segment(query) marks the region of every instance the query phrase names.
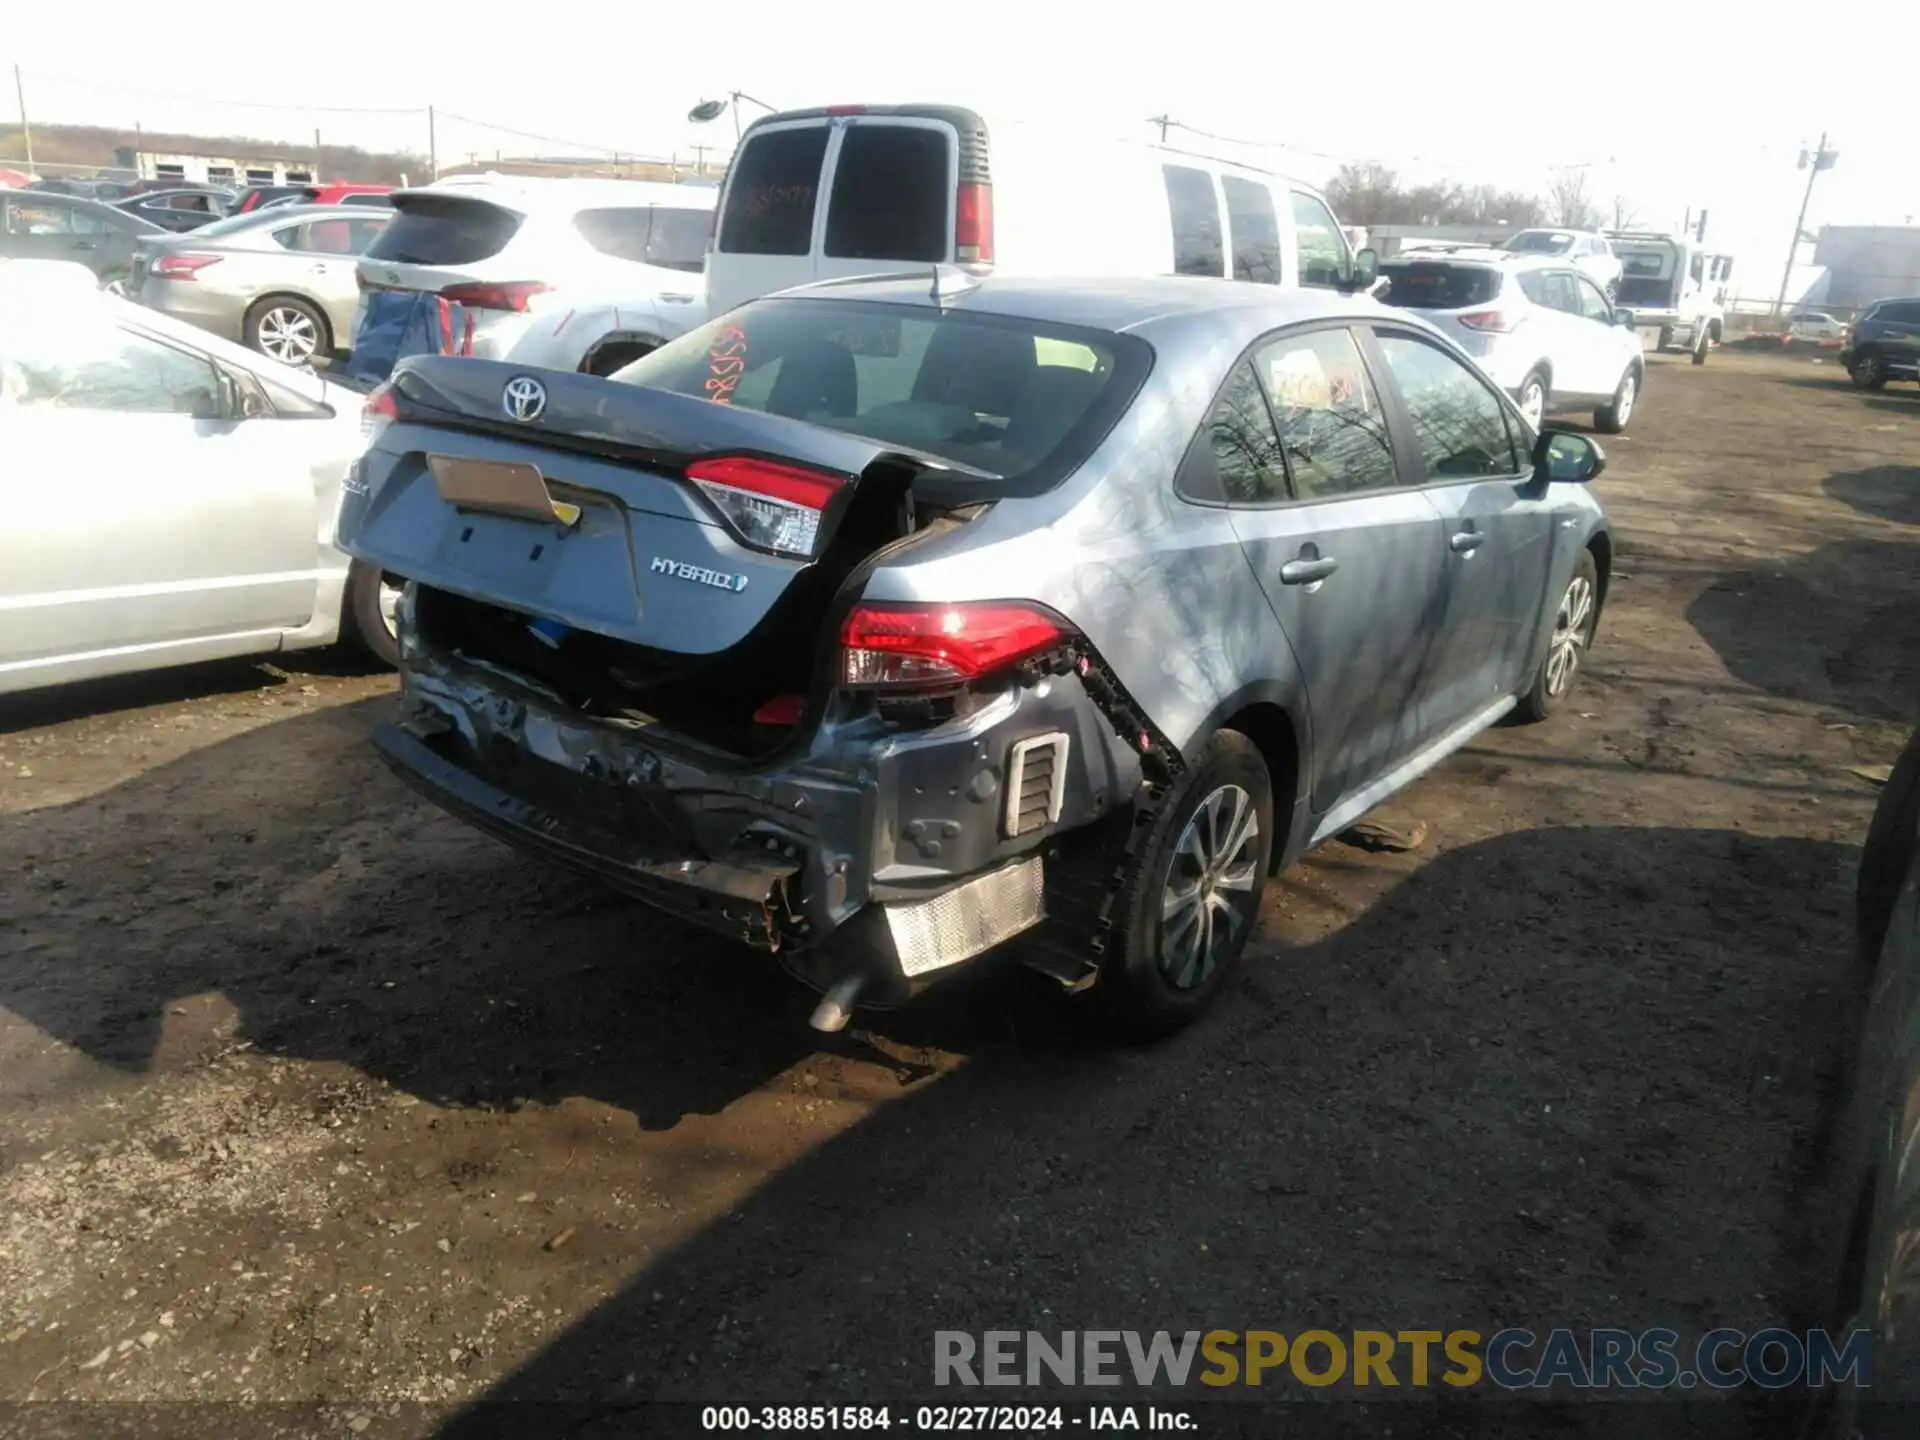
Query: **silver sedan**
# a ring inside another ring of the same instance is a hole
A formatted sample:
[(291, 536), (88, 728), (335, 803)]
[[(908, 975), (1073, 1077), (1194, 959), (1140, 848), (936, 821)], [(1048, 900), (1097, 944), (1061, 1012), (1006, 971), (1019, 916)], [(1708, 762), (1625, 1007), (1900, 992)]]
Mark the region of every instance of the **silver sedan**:
[(288, 364), (304, 366), (342, 351), (351, 343), (353, 319), (359, 298), (355, 262), (391, 217), (365, 208), (304, 206), (234, 216), (184, 235), (147, 237), (136, 247), (128, 294), (141, 303)]

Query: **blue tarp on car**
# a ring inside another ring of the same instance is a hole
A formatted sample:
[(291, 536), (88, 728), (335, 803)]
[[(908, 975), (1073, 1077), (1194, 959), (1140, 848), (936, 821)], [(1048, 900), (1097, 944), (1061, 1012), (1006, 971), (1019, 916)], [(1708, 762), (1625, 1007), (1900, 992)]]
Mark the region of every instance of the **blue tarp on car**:
[(351, 353), (344, 371), (350, 380), (370, 385), (385, 381), (399, 360), (417, 355), (471, 354), (473, 325), (463, 306), (431, 292), (377, 288), (364, 293)]

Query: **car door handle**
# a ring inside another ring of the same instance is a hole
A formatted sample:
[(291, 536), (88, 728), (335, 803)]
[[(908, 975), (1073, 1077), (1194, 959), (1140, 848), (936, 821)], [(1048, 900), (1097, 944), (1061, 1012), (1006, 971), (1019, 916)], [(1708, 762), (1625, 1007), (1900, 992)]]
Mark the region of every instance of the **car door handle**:
[(99, 248), (95, 242), (87, 241), (78, 241), (73, 244), (72, 248), (77, 251), (91, 251)]
[(1450, 549), (1457, 554), (1470, 554), (1480, 546), (1486, 538), (1483, 532), (1471, 528), (1453, 533), (1449, 540)]
[(1311, 584), (1331, 576), (1338, 569), (1338, 560), (1332, 557), (1299, 558), (1283, 565), (1280, 572), (1281, 583), (1289, 585)]

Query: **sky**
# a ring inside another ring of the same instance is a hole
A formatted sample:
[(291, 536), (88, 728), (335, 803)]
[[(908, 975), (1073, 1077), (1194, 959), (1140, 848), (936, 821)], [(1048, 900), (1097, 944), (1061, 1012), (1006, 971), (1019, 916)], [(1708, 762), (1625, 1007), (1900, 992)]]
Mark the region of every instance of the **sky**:
[[(440, 160), (534, 153), (724, 154), (734, 141), (731, 115), (702, 127), (685, 119), (695, 101), (741, 91), (773, 106), (927, 99), (1147, 136), (1147, 117), (1164, 114), (1188, 128), (1182, 143), (1324, 183), (1340, 160), (1381, 160), (1410, 180), (1443, 178), (1544, 191), (1564, 167), (1586, 167), (1589, 192), (1608, 212), (1619, 195), (1643, 222), (1666, 227), (1707, 208), (1710, 240), (1736, 254), (1742, 294), (1774, 292), (1806, 178), (1794, 162), (1825, 130), (1840, 159), (1817, 183), (1807, 225), (1920, 222), (1920, 88), (1893, 78), (1920, 53), (1920, 6), (1909, 0), (1863, 0), (1825, 12), (1692, 0), (1648, 6), (1506, 6), (1382, 0), (1374, 6), (1193, 7), (1098, 8), (1024, 0), (976, 0), (950, 7), (767, 3), (612, 8), (560, 0), (525, 9), (363, 8), (317, 20), (312, 8), (247, 0), (200, 0), (191, 26), (152, 26), (103, 44), (94, 7), (29, 5), (0, 28), (0, 65), (20, 67), (30, 119), (282, 138), (426, 151), (428, 106), (434, 106)], [(1259, 143), (1231, 147), (1193, 132)]]

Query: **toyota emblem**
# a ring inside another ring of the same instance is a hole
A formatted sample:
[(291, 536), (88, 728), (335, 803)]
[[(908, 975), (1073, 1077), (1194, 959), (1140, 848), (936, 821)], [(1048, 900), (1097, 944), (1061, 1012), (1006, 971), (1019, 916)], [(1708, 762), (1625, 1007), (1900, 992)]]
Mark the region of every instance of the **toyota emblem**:
[(531, 376), (520, 375), (510, 379), (505, 385), (502, 398), (503, 409), (508, 418), (522, 423), (536, 421), (546, 409), (547, 396), (544, 386)]

